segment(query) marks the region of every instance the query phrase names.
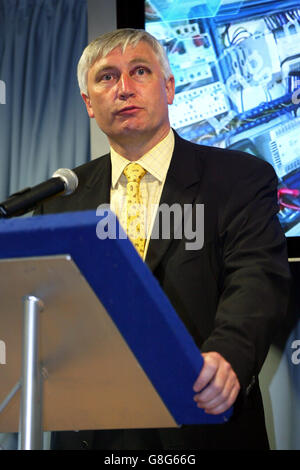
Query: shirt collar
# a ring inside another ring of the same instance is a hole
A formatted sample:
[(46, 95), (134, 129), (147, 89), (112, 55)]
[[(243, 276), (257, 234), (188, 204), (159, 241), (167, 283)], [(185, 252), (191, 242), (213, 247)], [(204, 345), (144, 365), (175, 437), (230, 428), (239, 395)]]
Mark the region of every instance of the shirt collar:
[[(166, 176), (172, 156), (174, 148), (174, 134), (171, 128), (168, 135), (154, 147), (144, 155), (137, 161), (143, 168), (155, 178), (161, 182), (163, 182)], [(112, 188), (115, 188), (125, 168), (129, 163), (128, 159), (125, 158), (119, 154), (111, 147), (112, 179)]]

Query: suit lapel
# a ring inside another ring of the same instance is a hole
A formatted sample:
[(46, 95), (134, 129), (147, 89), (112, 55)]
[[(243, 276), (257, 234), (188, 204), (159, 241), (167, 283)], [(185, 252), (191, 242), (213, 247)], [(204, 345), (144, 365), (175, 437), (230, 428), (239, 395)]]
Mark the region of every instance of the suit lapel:
[(92, 172), (90, 168), (86, 173), (87, 178), (84, 182), (80, 192), (79, 193), (82, 201), (85, 205), (87, 201), (89, 207), (93, 208), (97, 207), (102, 204), (109, 204), (110, 200), (111, 176), (111, 165), (110, 156), (111, 155), (107, 154), (91, 162), (92, 168)]
[[(160, 202), (160, 207), (164, 204), (169, 208), (174, 204), (180, 204), (182, 215), (184, 204), (193, 204), (199, 191), (200, 173), (199, 162), (196, 158), (193, 146), (189, 142), (182, 140), (175, 132), (175, 147), (163, 190)], [(159, 232), (158, 228), (160, 223), (159, 211), (155, 220), (154, 226), (145, 261), (151, 270), (154, 271), (160, 262), (174, 239), (174, 235), (177, 227), (171, 224), (170, 237), (166, 238), (162, 238), (160, 233), (159, 238), (152, 238)], [(180, 222), (182, 227), (182, 219), (176, 221)]]

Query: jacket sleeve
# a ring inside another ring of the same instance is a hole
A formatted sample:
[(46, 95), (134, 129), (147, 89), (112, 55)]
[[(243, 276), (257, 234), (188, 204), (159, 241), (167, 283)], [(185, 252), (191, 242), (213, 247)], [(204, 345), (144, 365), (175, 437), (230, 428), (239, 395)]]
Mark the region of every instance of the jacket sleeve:
[(277, 177), (272, 167), (263, 160), (245, 159), (246, 164), (239, 175), (239, 180), (232, 182), (234, 187), (219, 216), (219, 234), (223, 255), (223, 288), (219, 302), (212, 333), (202, 346), (202, 352), (217, 351), (230, 363), (237, 374), (242, 388), (246, 389), (260, 371), (275, 333), (284, 317), (287, 306), (290, 276), (285, 238), (277, 216), (278, 209), (277, 198)]

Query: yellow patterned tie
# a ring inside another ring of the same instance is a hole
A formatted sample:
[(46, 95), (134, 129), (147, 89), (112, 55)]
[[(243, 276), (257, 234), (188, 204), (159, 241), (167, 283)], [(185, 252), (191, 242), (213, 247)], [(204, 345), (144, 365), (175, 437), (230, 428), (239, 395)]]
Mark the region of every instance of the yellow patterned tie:
[(124, 169), (124, 173), (127, 179), (127, 233), (133, 244), (140, 255), (143, 259), (145, 244), (145, 209), (141, 203), (140, 192), (140, 181), (147, 171), (136, 163), (131, 163)]

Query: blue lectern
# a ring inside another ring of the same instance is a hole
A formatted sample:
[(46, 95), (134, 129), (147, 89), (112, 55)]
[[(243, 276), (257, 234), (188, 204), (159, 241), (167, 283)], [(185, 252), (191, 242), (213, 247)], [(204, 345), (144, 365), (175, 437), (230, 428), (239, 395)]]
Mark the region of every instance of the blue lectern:
[[(115, 220), (114, 230), (103, 231), (103, 220), (93, 211), (88, 211), (24, 218), (16, 218), (0, 221), (0, 265), (1, 293), (0, 338), (6, 346), (6, 365), (1, 365), (0, 396), (0, 412), (0, 432), (16, 432), (19, 428), (19, 416), (21, 416), (21, 433), (23, 437), (23, 448), (39, 448), (41, 430), (63, 430), (162, 427), (175, 427), (183, 424), (222, 423), (230, 417), (231, 411), (217, 416), (209, 415), (195, 405), (192, 386), (202, 367), (203, 359), (199, 350), (150, 271), (119, 227), (113, 213), (108, 212), (111, 221)], [(103, 234), (99, 240), (99, 222)], [(18, 397), (17, 389), (21, 389), (21, 401)], [(116, 232), (123, 235), (115, 237)]]

